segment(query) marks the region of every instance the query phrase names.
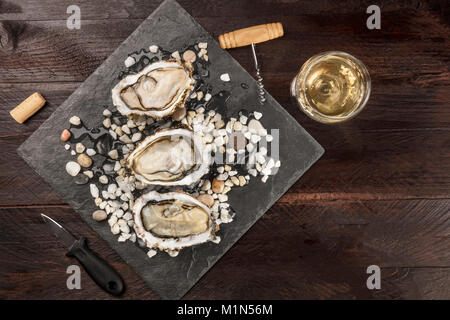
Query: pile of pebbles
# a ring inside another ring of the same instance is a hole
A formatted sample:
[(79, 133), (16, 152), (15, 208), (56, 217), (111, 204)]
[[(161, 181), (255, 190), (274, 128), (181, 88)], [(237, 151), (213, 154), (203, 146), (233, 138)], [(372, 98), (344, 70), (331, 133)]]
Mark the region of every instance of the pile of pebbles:
[[(75, 158), (66, 163), (66, 172), (74, 178), (76, 184), (89, 184), (90, 192), (98, 209), (92, 213), (92, 218), (97, 221), (107, 220), (113, 234), (118, 235), (118, 242), (139, 242), (133, 228), (134, 221), (132, 211), (134, 200), (142, 194), (159, 187), (148, 186), (137, 180), (126, 164), (126, 158), (144, 138), (159, 128), (165, 128), (182, 123), (202, 137), (205, 143), (211, 145), (212, 155), (214, 161), (209, 174), (192, 186), (188, 186), (184, 189), (210, 208), (217, 225), (233, 221), (234, 212), (228, 202), (228, 194), (233, 188), (246, 186), (253, 177), (259, 177), (264, 184), (271, 175), (275, 174), (281, 165), (280, 161), (269, 156), (268, 145), (275, 139), (264, 127), (260, 121), (262, 113), (255, 111), (250, 113), (241, 111), (236, 118), (226, 118), (217, 111), (206, 109), (212, 97), (211, 93), (198, 90), (191, 93), (190, 97), (189, 110), (184, 107), (177, 109), (170, 119), (156, 121), (151, 118), (143, 116), (123, 117), (114, 108), (106, 108), (103, 112), (104, 119), (100, 129), (93, 129), (89, 132), (103, 131), (100, 142), (85, 139), (81, 142), (73, 137), (72, 128), (84, 127), (82, 120), (77, 116), (73, 116), (69, 119), (70, 129), (62, 130), (61, 141), (65, 142), (64, 148)], [(182, 54), (183, 59), (193, 61), (198, 58), (208, 61), (207, 43), (198, 43), (198, 53), (188, 50)], [(128, 68), (136, 62), (128, 57), (125, 63)], [(149, 52), (156, 53), (160, 49), (156, 46), (149, 46)], [(181, 60), (180, 52), (175, 52), (170, 55)], [(222, 81), (230, 81), (229, 75), (221, 75)], [(149, 258), (155, 254), (155, 249), (148, 252)], [(214, 242), (218, 243), (221, 237), (216, 237)]]

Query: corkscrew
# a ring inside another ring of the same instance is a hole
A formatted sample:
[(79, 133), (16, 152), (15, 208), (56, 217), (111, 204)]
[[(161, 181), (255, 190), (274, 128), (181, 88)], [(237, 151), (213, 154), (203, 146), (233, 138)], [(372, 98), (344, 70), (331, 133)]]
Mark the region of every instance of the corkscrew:
[(263, 105), (266, 100), (263, 79), (261, 75), (261, 70), (260, 65), (258, 62), (255, 46), (256, 43), (260, 43), (280, 37), (282, 37), (284, 33), (282, 25), (280, 22), (276, 23), (265, 24), (241, 29), (220, 35), (219, 38), (219, 42), (222, 49), (227, 49), (244, 46), (251, 45), (256, 72), (256, 78), (258, 89), (258, 95), (260, 104)]
[(260, 104), (263, 105), (266, 100), (265, 95), (264, 87), (263, 83), (263, 79), (261, 75), (260, 68), (257, 57), (254, 43), (252, 43), (251, 46), (254, 60), (256, 72), (256, 77), (258, 88), (258, 93)]

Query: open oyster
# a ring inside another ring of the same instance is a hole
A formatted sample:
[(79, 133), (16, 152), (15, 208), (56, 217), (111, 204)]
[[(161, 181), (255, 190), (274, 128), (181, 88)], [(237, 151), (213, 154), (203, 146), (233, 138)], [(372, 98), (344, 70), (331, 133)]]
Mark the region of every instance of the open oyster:
[(138, 180), (146, 184), (167, 186), (188, 185), (198, 181), (205, 174), (209, 171), (209, 167), (211, 160), (211, 151), (209, 146), (205, 145), (202, 138), (189, 129), (184, 127), (179, 127), (175, 128), (160, 129), (142, 141), (127, 158), (127, 164)]
[(170, 59), (155, 62), (147, 66), (139, 73), (127, 76), (118, 83), (112, 90), (112, 99), (113, 103), (121, 114), (127, 116), (132, 114), (141, 115), (146, 115), (158, 119), (160, 119), (173, 114), (177, 107), (183, 106), (193, 87), (194, 81), (192, 77), (192, 65), (188, 63), (182, 63), (178, 60)]
[(138, 237), (142, 239), (149, 248), (157, 248), (164, 251), (177, 251), (183, 248), (203, 243), (214, 238), (215, 226), (208, 207), (190, 195), (180, 192), (170, 192), (161, 194), (155, 191), (150, 191), (136, 200), (133, 207), (134, 221), (134, 228)]

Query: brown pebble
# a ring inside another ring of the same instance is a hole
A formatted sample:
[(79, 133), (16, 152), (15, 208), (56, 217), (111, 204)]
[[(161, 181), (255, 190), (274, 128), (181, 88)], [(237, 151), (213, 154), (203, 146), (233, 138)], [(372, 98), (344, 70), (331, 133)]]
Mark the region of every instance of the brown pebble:
[(172, 114), (172, 119), (175, 121), (180, 121), (185, 117), (186, 113), (186, 108), (182, 107), (181, 108), (177, 108), (173, 115)]
[(70, 131), (68, 129), (64, 129), (61, 134), (61, 141), (64, 142), (68, 141), (71, 135)]
[(214, 203), (214, 199), (211, 195), (207, 194), (202, 194), (198, 196), (197, 199), (198, 200), (208, 207), (210, 208), (212, 207)]
[(195, 62), (196, 58), (196, 56), (195, 52), (191, 50), (188, 50), (183, 53), (183, 58), (184, 60), (192, 63)]
[(92, 164), (92, 159), (88, 156), (85, 154), (80, 154), (77, 159), (78, 164), (83, 167), (87, 168), (91, 166)]
[(95, 210), (97, 211), (93, 212), (92, 217), (95, 221), (102, 221), (106, 219), (107, 217), (107, 213), (103, 210)]
[(218, 179), (214, 178), (212, 184), (212, 191), (217, 194), (222, 192), (224, 188), (224, 181), (220, 180), (216, 180)]

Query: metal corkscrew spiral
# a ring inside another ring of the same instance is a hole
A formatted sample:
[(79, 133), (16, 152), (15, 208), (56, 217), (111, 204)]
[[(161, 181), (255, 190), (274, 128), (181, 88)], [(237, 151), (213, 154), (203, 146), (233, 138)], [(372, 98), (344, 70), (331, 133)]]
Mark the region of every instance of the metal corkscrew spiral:
[(257, 57), (254, 43), (252, 43), (251, 46), (255, 65), (256, 73), (256, 77), (258, 88), (258, 94), (259, 100), (261, 105), (263, 105), (266, 100), (264, 87), (263, 83), (263, 79), (261, 75), (260, 68)]

